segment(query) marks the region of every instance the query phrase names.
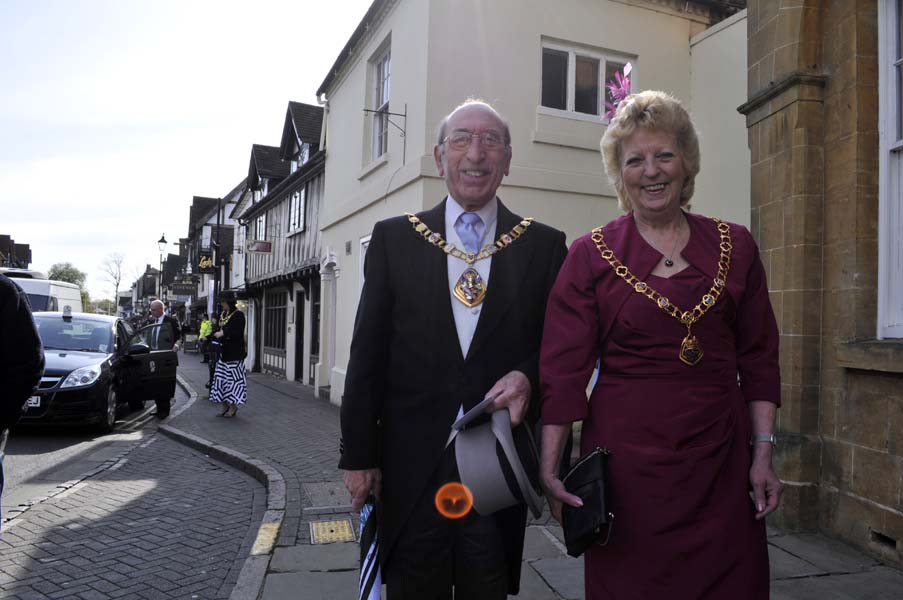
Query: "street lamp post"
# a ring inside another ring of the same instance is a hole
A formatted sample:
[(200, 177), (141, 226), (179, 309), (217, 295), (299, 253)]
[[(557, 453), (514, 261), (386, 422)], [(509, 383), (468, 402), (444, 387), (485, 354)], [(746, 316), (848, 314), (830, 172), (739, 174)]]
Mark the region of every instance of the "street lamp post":
[(158, 278), (158, 292), (157, 296), (162, 302), (163, 288), (163, 254), (166, 250), (167, 242), (163, 233), (157, 243), (160, 254), (160, 268)]

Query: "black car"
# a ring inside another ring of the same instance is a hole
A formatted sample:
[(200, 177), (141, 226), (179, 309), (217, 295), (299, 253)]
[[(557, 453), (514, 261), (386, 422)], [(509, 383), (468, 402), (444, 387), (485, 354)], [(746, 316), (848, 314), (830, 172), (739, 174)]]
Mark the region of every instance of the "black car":
[(146, 400), (174, 397), (177, 361), (176, 352), (170, 349), (156, 349), (153, 342), (160, 337), (156, 330), (166, 324), (148, 326), (136, 332), (130, 324), (117, 317), (80, 313), (58, 312), (34, 312), (34, 319), (44, 346), (45, 370), (39, 386), (27, 404), (27, 410), (19, 423), (74, 424), (94, 424), (103, 432), (113, 431), (119, 404), (127, 403), (133, 410), (142, 408)]

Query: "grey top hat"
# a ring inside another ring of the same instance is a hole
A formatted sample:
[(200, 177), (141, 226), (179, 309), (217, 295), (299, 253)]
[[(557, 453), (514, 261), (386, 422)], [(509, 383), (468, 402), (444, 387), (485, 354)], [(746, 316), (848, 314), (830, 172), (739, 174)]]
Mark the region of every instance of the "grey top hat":
[[(537, 480), (538, 474), (538, 458), (534, 441), (527, 426), (522, 424), (512, 431), (509, 410), (503, 409), (493, 412), (487, 422), (465, 428), (467, 424), (482, 415), (487, 402), (483, 401), (452, 425), (457, 435), (455, 451), (461, 482), (472, 492), (474, 509), (481, 515), (489, 515), (501, 509), (524, 502), (538, 519), (542, 512), (542, 501)], [(531, 479), (528, 469), (535, 476)]]

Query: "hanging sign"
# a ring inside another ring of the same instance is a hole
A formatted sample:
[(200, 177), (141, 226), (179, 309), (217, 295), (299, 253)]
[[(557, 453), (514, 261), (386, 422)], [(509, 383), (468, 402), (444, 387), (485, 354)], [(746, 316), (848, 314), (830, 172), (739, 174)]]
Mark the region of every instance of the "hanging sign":
[(183, 296), (196, 295), (196, 284), (191, 281), (181, 281), (173, 283), (170, 287), (170, 290), (173, 294)]
[(272, 242), (264, 240), (253, 240), (248, 242), (248, 251), (251, 252), (264, 253), (268, 253), (272, 252)]
[(214, 273), (215, 269), (214, 266), (213, 257), (212, 253), (208, 252), (201, 252), (199, 256), (197, 265), (199, 273)]

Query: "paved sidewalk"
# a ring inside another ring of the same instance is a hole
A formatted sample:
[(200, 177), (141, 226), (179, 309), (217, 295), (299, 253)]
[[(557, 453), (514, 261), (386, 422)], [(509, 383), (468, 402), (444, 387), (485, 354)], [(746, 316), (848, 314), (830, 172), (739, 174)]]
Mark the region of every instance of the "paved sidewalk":
[(39, 502), (4, 524), (0, 545), (0, 598), (11, 600), (43, 600), (58, 599), (107, 600), (120, 598), (150, 600), (212, 600), (229, 598), (257, 533), (267, 492), (258, 482), (176, 442), (155, 434), (150, 427), (112, 445), (111, 451), (120, 453), (79, 481), (65, 486), (65, 490)]
[[(338, 469), (339, 409), (315, 397), (310, 387), (260, 374), (248, 374), (249, 400), (234, 419), (216, 418), (217, 409), (206, 402), (207, 366), (195, 355), (184, 355), (179, 368), (180, 383), (199, 397), (159, 428), (163, 432), (249, 473), (268, 486), (267, 508), (255, 542), (231, 596), (233, 600), (355, 599), (359, 550), (355, 541), (311, 544), (311, 523), (324, 535), (357, 529), (356, 515), (352, 515)], [(903, 596), (903, 574), (838, 542), (814, 534), (790, 535), (769, 531), (773, 600), (900, 600)], [(546, 514), (528, 525), (520, 598), (526, 600), (583, 600), (583, 562), (565, 556), (560, 527)]]

